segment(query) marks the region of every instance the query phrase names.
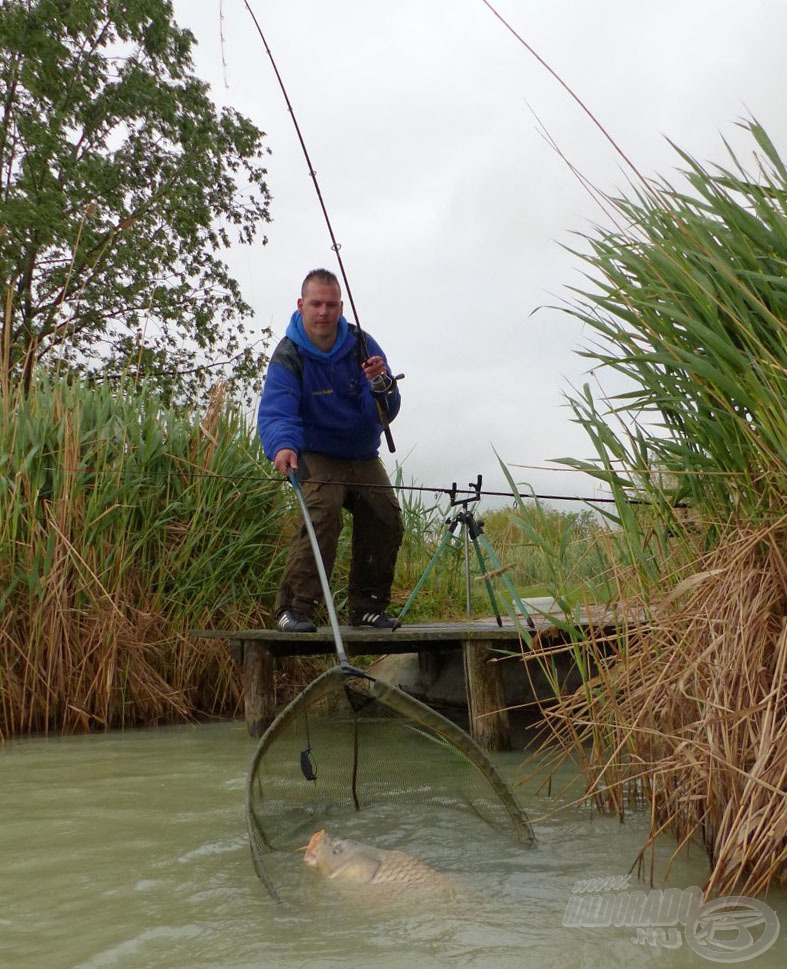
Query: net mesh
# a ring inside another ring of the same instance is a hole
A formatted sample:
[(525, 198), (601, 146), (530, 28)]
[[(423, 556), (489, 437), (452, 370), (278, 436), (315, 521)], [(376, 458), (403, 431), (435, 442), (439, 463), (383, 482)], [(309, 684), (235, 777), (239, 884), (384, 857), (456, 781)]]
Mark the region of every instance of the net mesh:
[(247, 785), (247, 818), (253, 859), (257, 873), (275, 899), (280, 897), (281, 885), (276, 873), (275, 855), (301, 847), (315, 831), (342, 818), (371, 810), (382, 811), (397, 802), (408, 809), (439, 808), (442, 816), (454, 810), (476, 817), (486, 837), (490, 829), (523, 845), (535, 840), (526, 815), (506, 781), (479, 746), (454, 723), (405, 693), (370, 677), (351, 676), (339, 666), (320, 676), (280, 713), (261, 739), (252, 762)]

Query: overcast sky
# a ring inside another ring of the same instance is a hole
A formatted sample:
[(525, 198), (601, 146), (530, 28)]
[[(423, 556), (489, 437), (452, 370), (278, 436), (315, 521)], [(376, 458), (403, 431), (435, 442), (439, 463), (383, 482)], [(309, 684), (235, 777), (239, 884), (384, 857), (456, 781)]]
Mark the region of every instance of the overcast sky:
[[(574, 166), (602, 190), (613, 193), (628, 184), (624, 163), (562, 87), (478, 0), (251, 0), (298, 118), (337, 238), (362, 326), (381, 343), (395, 372), (404, 371), (402, 411), (392, 429), (407, 480), (435, 486), (465, 485), (482, 472), (485, 486), (502, 491), (506, 486), (493, 449), (509, 464), (548, 468), (553, 458), (590, 456), (590, 445), (565, 404), (565, 393), (587, 381), (587, 363), (575, 351), (590, 339), (577, 320), (555, 309), (582, 280), (583, 263), (564, 249), (604, 216), (538, 129), (540, 121)], [(495, 7), (583, 100), (643, 174), (672, 176), (677, 163), (668, 138), (702, 160), (726, 162), (721, 136), (740, 144), (735, 123), (749, 113), (757, 117), (786, 155), (787, 2), (768, 0), (497, 0)], [(196, 72), (211, 84), (213, 98), (248, 115), (267, 135), (273, 223), (267, 227), (268, 245), (234, 251), (229, 260), (259, 323), (283, 336), (304, 274), (319, 265), (338, 270), (316, 194), (275, 75), (243, 0), (223, 0), (223, 31), (218, 0), (175, 0), (176, 19), (197, 36)], [(544, 494), (602, 494), (591, 481), (573, 473), (516, 468), (514, 476)], [(382, 454), (391, 472), (395, 462), (383, 446)]]

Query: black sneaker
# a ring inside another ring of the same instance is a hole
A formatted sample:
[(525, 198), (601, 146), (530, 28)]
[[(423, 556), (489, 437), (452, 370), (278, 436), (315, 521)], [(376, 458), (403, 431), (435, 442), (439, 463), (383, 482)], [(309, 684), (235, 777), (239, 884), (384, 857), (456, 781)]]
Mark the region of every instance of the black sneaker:
[(277, 627), (279, 631), (291, 633), (310, 633), (316, 631), (316, 625), (304, 614), (292, 609), (285, 609), (279, 615), (277, 621)]
[(367, 612), (354, 611), (351, 615), (350, 621), (352, 626), (356, 627), (365, 626), (380, 629), (396, 629), (400, 624), (399, 620), (388, 615), (384, 612), (367, 611)]

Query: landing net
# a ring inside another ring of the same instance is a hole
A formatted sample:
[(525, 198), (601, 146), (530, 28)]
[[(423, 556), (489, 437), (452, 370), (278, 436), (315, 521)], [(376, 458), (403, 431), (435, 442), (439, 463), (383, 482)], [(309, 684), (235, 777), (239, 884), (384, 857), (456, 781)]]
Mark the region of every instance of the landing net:
[(479, 823), (480, 837), (501, 836), (524, 845), (535, 840), (526, 815), (508, 784), (481, 748), (457, 725), (402, 691), (373, 678), (354, 675), (337, 666), (313, 681), (275, 720), (260, 740), (250, 768), (247, 786), (247, 821), (255, 870), (273, 897), (278, 899), (283, 875), (277, 873), (276, 856), (304, 845), (316, 830), (346, 825), (346, 819), (367, 811), (381, 811), (397, 803), (408, 811), (439, 809), (441, 818), (454, 811), (472, 815)]

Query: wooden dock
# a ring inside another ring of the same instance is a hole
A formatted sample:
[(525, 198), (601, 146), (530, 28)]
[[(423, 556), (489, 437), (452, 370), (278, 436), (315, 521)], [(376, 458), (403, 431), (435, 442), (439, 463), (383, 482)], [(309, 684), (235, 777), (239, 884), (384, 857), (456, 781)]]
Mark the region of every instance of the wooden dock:
[[(507, 618), (500, 627), (493, 618), (462, 622), (404, 625), (395, 631), (361, 627), (341, 627), (342, 640), (348, 657), (413, 653), (418, 654), (421, 671), (436, 675), (441, 654), (461, 651), (464, 663), (467, 706), (471, 733), (483, 748), (494, 750), (510, 749), (511, 735), (499, 664), (489, 660), (500, 656), (500, 651), (519, 652), (521, 648), (520, 630)], [(232, 658), (242, 666), (245, 720), (251, 735), (261, 735), (276, 716), (274, 673), (277, 661), (296, 656), (336, 655), (331, 627), (321, 627), (314, 633), (298, 634), (281, 632), (275, 629), (254, 629), (235, 631), (196, 631), (193, 636), (229, 639)], [(549, 616), (533, 615), (532, 620), (541, 636), (559, 633)]]

